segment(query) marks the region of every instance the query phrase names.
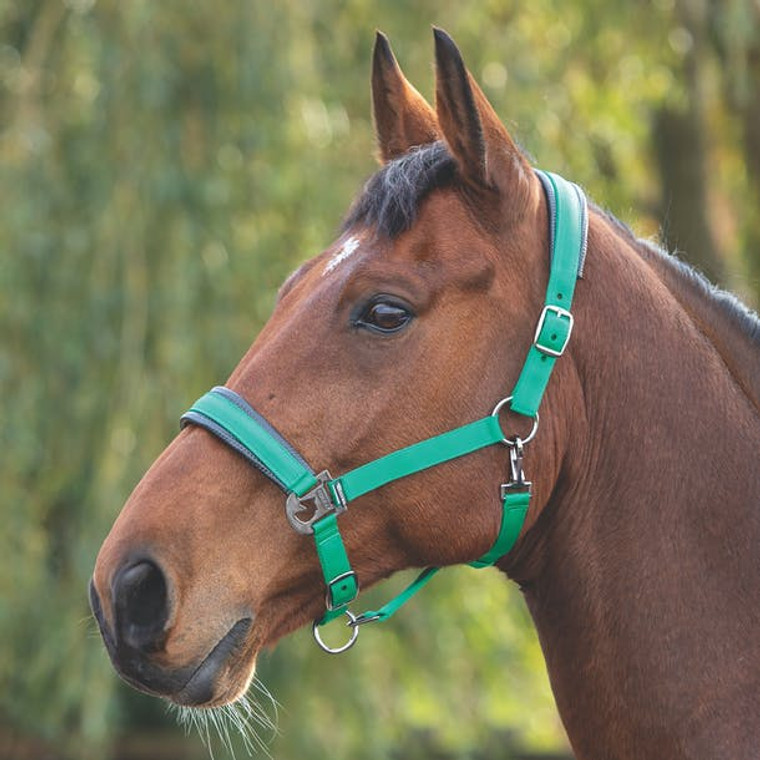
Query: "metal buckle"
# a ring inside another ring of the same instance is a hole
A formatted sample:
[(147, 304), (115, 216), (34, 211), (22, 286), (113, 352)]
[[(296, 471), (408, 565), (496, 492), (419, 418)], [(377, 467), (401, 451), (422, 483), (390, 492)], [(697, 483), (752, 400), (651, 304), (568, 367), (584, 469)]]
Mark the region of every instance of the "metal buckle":
[[(540, 351), (545, 354), (557, 358), (562, 356), (569, 342), (572, 332), (574, 324), (574, 318), (571, 312), (561, 307), (550, 304), (546, 304), (543, 309), (538, 322), (534, 337), (533, 345)], [(559, 318), (568, 320), (568, 328), (566, 337), (561, 347), (557, 349), (544, 345), (539, 342), (542, 331), (549, 313), (552, 313)]]
[[(292, 493), (288, 494), (286, 502), (286, 515), (293, 528), (299, 533), (308, 535), (313, 533), (313, 524), (323, 517), (333, 512), (340, 513), (346, 510), (347, 504), (341, 489), (337, 483), (334, 492), (339, 501), (336, 505), (328, 484), (333, 480), (329, 472), (325, 470), (316, 475), (317, 483), (312, 489), (302, 496)], [(304, 521), (296, 515), (309, 509), (308, 502), (312, 503), (313, 512), (309, 518)]]
[[(356, 574), (352, 569), (331, 579), (327, 585), (326, 600), (326, 607), (328, 611), (333, 611), (348, 604), (358, 597), (359, 591), (359, 583)], [(332, 593), (333, 586), (346, 579), (353, 577), (355, 586), (355, 592), (351, 599), (336, 605), (333, 605), (332, 600)], [(350, 622), (348, 625), (352, 625)]]

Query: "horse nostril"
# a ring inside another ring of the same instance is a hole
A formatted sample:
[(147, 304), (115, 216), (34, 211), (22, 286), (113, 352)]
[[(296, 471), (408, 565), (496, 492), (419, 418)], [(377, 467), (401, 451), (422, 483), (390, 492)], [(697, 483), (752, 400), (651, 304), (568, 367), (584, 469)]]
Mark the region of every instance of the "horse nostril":
[(168, 618), (168, 597), (166, 580), (163, 573), (157, 565), (150, 561), (144, 560), (128, 566), (119, 571), (114, 580), (112, 588), (117, 636), (129, 647), (146, 652), (157, 651), (164, 642), (164, 628)]

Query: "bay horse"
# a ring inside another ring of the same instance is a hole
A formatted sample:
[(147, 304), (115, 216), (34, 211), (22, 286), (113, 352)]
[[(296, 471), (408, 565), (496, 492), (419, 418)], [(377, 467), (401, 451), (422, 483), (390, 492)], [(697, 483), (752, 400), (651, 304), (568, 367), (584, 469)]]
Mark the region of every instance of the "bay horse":
[[(358, 195), (336, 242), (286, 280), (271, 318), (225, 384), (188, 412), (183, 429), (135, 488), (99, 552), (91, 585), (91, 603), (114, 666), (131, 685), (179, 704), (213, 708), (240, 699), (253, 679), (257, 652), (300, 626), (346, 612), (346, 598), (402, 569), (479, 561), (484, 555), (521, 588), (536, 625), (560, 715), (578, 758), (756, 758), (760, 752), (760, 472), (760, 323), (750, 310), (650, 243), (637, 240), (621, 223), (575, 194), (581, 256), (572, 311), (545, 303), (555, 266), (549, 253), (559, 222), (544, 175), (537, 174), (507, 132), (445, 33), (435, 29), (436, 98), (433, 109), (406, 79), (382, 34), (376, 38), (372, 78), (374, 118), (382, 166)], [(349, 478), (315, 477), (306, 462), (350, 475), (409, 447), (435, 457), (447, 434), (486, 419), (499, 440), (386, 480), (358, 495), (339, 493)], [(540, 428), (533, 412), (500, 405), (535, 351), (555, 365), (541, 404)], [(494, 552), (505, 523), (505, 471), (508, 484), (533, 488), (509, 541)], [(219, 403), (260, 438), (253, 445), (215, 425), (212, 404)], [(547, 318), (565, 333), (553, 355), (540, 334)], [(331, 559), (312, 541), (321, 523), (333, 525)], [(349, 632), (358, 631), (356, 615), (349, 614)], [(324, 562), (340, 565), (328, 579)]]

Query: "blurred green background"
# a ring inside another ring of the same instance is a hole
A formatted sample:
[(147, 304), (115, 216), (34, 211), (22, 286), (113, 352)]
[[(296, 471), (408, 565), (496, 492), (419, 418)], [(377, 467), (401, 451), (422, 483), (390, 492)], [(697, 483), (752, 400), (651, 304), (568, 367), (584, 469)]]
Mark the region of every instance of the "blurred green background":
[[(0, 0), (0, 674), (0, 758), (202, 758), (208, 755), (197, 735), (186, 737), (161, 702), (123, 687), (113, 673), (88, 612), (85, 590), (99, 544), (139, 476), (176, 432), (178, 415), (209, 386), (223, 381), (269, 315), (277, 286), (296, 265), (328, 245), (350, 200), (374, 166), (368, 80), (374, 28), (386, 31), (407, 74), (424, 94), (432, 95), (432, 22), (451, 32), (497, 110), (538, 165), (566, 174), (644, 236), (659, 236), (715, 279), (756, 305), (760, 287), (760, 7), (756, 0), (485, 0), (481, 1), (260, 0)], [(494, 571), (451, 570), (392, 622), (364, 634), (358, 647), (337, 660), (319, 652), (303, 631), (263, 658), (259, 675), (282, 705), (271, 753), (276, 758), (557, 758), (567, 753), (537, 642), (519, 594)], [(229, 754), (215, 742), (216, 758)]]

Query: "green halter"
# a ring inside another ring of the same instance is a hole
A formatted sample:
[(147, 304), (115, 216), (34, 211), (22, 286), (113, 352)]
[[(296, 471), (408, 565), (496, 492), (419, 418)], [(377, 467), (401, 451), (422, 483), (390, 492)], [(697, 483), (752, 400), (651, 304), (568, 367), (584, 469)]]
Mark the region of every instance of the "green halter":
[[(358, 579), (352, 570), (336, 520), (352, 501), (391, 482), (500, 442), (510, 447), (511, 481), (501, 486), (502, 518), (499, 534), (489, 552), (468, 564), (478, 568), (490, 566), (512, 549), (521, 531), (530, 502), (530, 483), (524, 479), (522, 467), (523, 446), (534, 437), (538, 424), (538, 409), (556, 360), (565, 352), (574, 325), (570, 308), (577, 278), (581, 276), (586, 251), (587, 213), (585, 196), (578, 187), (555, 174), (536, 171), (546, 193), (550, 222), (551, 267), (545, 303), (537, 324), (533, 342), (511, 396), (499, 402), (489, 416), (383, 456), (335, 478), (326, 471), (316, 474), (294, 448), (240, 396), (226, 387), (216, 387), (202, 397), (182, 416), (181, 425), (195, 424), (205, 428), (231, 446), (287, 493), (286, 514), (293, 527), (300, 533), (313, 534), (326, 588), (326, 613), (313, 626), (315, 637), (322, 648), (331, 653), (343, 652), (354, 643), (361, 624), (387, 619), (438, 572), (439, 567), (426, 568), (406, 589), (381, 608), (355, 616), (347, 608), (359, 593)], [(345, 613), (353, 632), (349, 641), (343, 646), (332, 650), (322, 642), (317, 627)], [(507, 404), (512, 411), (534, 419), (533, 429), (525, 439), (505, 437), (498, 420), (500, 410)], [(298, 516), (312, 508), (307, 520)]]

